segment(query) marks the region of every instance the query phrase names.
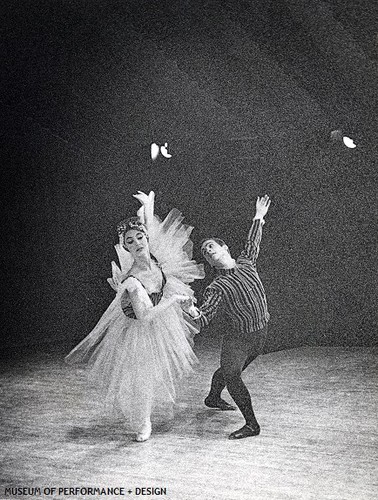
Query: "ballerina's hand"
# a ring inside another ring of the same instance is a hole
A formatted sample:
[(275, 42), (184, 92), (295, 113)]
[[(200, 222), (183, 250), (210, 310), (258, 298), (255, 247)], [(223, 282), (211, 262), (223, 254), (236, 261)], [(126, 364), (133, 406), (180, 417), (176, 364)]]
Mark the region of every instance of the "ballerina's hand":
[(180, 305), (184, 312), (185, 311), (187, 313), (194, 307), (193, 298), (188, 296), (183, 295), (178, 295), (177, 301)]
[(185, 295), (177, 294), (175, 294), (171, 296), (171, 297), (174, 302), (178, 302), (181, 306), (185, 307), (188, 304), (192, 305), (192, 300), (189, 296)]
[(138, 191), (138, 193), (133, 195), (134, 198), (138, 199), (143, 206), (149, 205), (154, 199), (155, 194), (152, 190), (147, 196), (147, 194), (141, 191)]

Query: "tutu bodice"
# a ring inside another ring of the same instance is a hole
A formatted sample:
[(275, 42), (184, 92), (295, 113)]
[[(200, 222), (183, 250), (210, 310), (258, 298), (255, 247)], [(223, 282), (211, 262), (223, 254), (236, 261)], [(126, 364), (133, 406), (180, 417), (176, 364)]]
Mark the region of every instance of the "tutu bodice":
[[(133, 319), (137, 319), (131, 303), (129, 295), (126, 289), (121, 298), (121, 307), (124, 314), (128, 317)], [(162, 271), (162, 286), (160, 291), (156, 292), (148, 293), (146, 289), (146, 291), (149, 298), (153, 306), (157, 306), (163, 297), (164, 287), (166, 283), (166, 277)], [(137, 278), (133, 275), (128, 276), (138, 280), (142, 287), (145, 288), (142, 282)]]

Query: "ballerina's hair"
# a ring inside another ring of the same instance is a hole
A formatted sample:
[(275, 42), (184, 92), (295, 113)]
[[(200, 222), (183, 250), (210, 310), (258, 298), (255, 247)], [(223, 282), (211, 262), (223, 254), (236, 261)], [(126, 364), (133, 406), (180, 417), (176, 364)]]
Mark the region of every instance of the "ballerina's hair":
[(142, 223), (138, 217), (130, 217), (130, 218), (123, 220), (117, 224), (117, 227), (116, 227), (118, 235), (124, 235), (127, 231), (132, 230), (137, 230), (143, 232), (146, 236), (148, 235), (146, 226)]

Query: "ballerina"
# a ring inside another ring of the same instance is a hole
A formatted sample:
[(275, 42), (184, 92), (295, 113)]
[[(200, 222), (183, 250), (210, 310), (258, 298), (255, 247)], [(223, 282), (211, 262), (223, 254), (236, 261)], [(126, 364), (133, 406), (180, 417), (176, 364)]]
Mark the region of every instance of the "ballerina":
[(175, 400), (177, 387), (181, 378), (191, 373), (197, 359), (192, 349), (194, 335), (199, 331), (184, 318), (180, 304), (194, 295), (188, 283), (204, 277), (203, 268), (192, 260), (192, 245), (189, 238), (192, 228), (181, 223), (183, 218), (179, 210), (173, 209), (162, 223), (154, 215), (154, 192), (148, 195), (139, 191), (135, 196), (142, 204), (137, 216), (118, 223), (119, 244), (115, 246), (120, 262), (120, 268), (112, 261), (112, 278), (107, 279), (116, 293), (115, 298), (90, 334), (65, 358), (68, 363), (85, 362), (90, 365), (90, 376), (101, 391), (105, 406), (113, 413), (121, 413), (132, 430), (136, 432), (136, 441), (143, 442), (150, 437), (152, 429), (151, 416), (156, 413), (161, 417), (170, 414)]

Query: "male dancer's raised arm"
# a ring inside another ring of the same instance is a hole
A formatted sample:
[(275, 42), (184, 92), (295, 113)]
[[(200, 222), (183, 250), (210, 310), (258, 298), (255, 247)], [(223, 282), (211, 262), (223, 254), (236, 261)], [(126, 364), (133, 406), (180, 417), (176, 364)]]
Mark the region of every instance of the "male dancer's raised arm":
[(262, 236), (262, 227), (265, 223), (264, 217), (268, 210), (271, 202), (268, 196), (266, 195), (263, 197), (258, 197), (256, 203), (256, 213), (251, 227), (248, 234), (244, 249), (241, 254), (241, 257), (244, 257), (250, 260), (255, 265), (259, 253), (261, 240)]

